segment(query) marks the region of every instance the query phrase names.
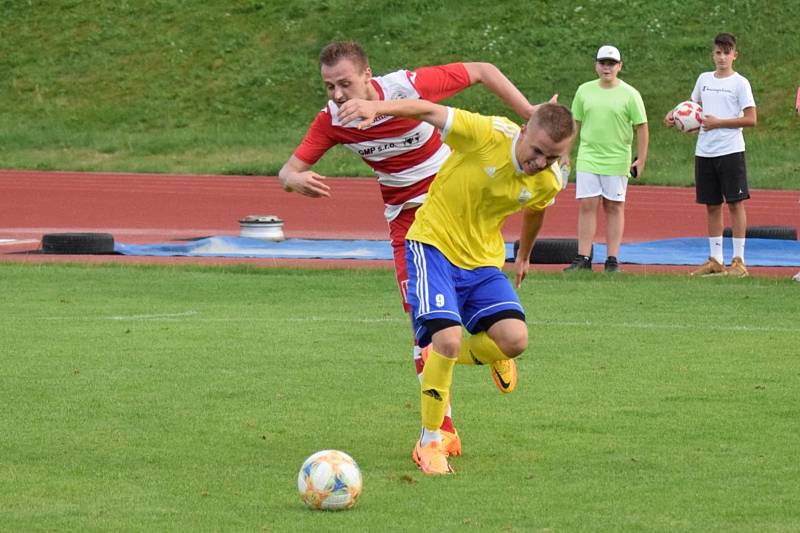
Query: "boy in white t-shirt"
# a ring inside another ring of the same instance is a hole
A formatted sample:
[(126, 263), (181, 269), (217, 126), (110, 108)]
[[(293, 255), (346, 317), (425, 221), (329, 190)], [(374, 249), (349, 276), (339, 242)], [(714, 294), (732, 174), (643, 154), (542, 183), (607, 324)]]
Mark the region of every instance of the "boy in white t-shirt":
[[(736, 40), (732, 34), (720, 33), (714, 38), (713, 57), (716, 67), (715, 71), (702, 73), (698, 78), (692, 93), (692, 100), (702, 105), (704, 118), (697, 142), (695, 156), (696, 201), (707, 207), (710, 256), (707, 262), (690, 274), (694, 276), (729, 275), (743, 277), (748, 275), (744, 260), (744, 252), (746, 228), (746, 215), (743, 201), (750, 197), (747, 181), (745, 157), (745, 145), (742, 128), (755, 126), (757, 121), (756, 107), (749, 81), (733, 70), (733, 63), (737, 57)], [(733, 256), (729, 270), (725, 270), (722, 251), (723, 229), (723, 201), (727, 203), (731, 221), (733, 241)], [(670, 128), (675, 124), (671, 110), (665, 117), (665, 125)]]

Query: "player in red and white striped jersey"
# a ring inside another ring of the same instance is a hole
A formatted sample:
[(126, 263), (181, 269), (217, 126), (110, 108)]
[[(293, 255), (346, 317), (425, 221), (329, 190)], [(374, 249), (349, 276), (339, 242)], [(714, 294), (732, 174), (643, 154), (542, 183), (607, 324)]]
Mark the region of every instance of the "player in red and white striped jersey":
[[(341, 144), (362, 158), (376, 173), (384, 202), (397, 278), (406, 312), (411, 312), (406, 299), (407, 272), (405, 260), (405, 235), (439, 168), (450, 153), (449, 147), (441, 141), (439, 131), (427, 123), (412, 119), (384, 116), (377, 117), (367, 129), (358, 129), (358, 120), (347, 124), (340, 123), (337, 116), (340, 105), (353, 98), (370, 100), (422, 99), (439, 102), (477, 83), (482, 83), (523, 119), (528, 120), (534, 107), (498, 68), (488, 63), (457, 63), (398, 71), (382, 76), (373, 77), (366, 53), (358, 44), (351, 41), (329, 43), (320, 53), (321, 74), (330, 99), (313, 121), (301, 143), (279, 172), (279, 178), (284, 189), (315, 198), (330, 197), (330, 189), (324, 177), (312, 170), (313, 165), (333, 146)], [(459, 455), (461, 446), (448, 409), (442, 428), (450, 454)], [(422, 372), (423, 363), (419, 348), (414, 345), (414, 358), (418, 375)]]

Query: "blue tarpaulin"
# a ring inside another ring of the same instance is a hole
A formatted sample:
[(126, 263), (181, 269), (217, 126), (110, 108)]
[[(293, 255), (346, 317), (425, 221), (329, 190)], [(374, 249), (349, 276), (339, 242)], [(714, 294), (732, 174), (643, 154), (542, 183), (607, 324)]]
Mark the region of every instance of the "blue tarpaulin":
[[(624, 263), (670, 265), (700, 265), (709, 258), (709, 244), (707, 238), (677, 238), (672, 239), (623, 244), (620, 248), (619, 260)], [(745, 249), (745, 261), (748, 266), (800, 266), (800, 241), (790, 240), (747, 238)], [(593, 262), (602, 264), (606, 258), (606, 246), (595, 244)], [(732, 239), (726, 237), (723, 241), (723, 252), (726, 263), (730, 262), (733, 250)]]
[[(215, 236), (188, 242), (140, 245), (116, 243), (115, 252), (125, 255), (159, 256), (230, 257), (309, 259), (345, 259), (392, 260), (392, 250), (388, 241), (370, 240), (329, 240), (289, 239), (277, 242), (243, 237)], [(619, 259), (622, 263), (672, 265), (701, 265), (708, 257), (708, 240), (704, 238), (681, 238), (634, 243), (626, 243), (621, 246)], [(746, 242), (745, 259), (748, 266), (800, 266), (800, 241), (750, 238)], [(606, 257), (606, 245), (595, 244), (593, 262), (602, 263)], [(726, 237), (723, 244), (726, 261), (730, 260), (732, 253), (732, 240)], [(513, 260), (513, 243), (506, 243), (506, 258)]]

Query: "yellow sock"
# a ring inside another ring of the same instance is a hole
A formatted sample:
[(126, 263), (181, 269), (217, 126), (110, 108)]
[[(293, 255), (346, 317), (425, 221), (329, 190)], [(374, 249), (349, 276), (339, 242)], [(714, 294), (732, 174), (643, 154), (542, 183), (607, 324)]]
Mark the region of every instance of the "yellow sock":
[(442, 423), (448, 407), (453, 370), (456, 360), (448, 358), (436, 352), (431, 348), (430, 352), (422, 373), (421, 386), (421, 419), (423, 427), (432, 431), (438, 430)]
[[(502, 352), (494, 341), (490, 338), (488, 334), (484, 331), (471, 336), (463, 341), (461, 350), (459, 354), (458, 362), (462, 364), (476, 364), (475, 359), (482, 364), (490, 364), (495, 361), (511, 359)], [(467, 357), (472, 362), (466, 363)], [(465, 351), (467, 355), (463, 355)]]
[(464, 365), (481, 365), (485, 364), (483, 360), (478, 359), (476, 355), (472, 352), (470, 347), (471, 345), (470, 340), (472, 337), (463, 338), (462, 340), (459, 353), (457, 359), (457, 364)]

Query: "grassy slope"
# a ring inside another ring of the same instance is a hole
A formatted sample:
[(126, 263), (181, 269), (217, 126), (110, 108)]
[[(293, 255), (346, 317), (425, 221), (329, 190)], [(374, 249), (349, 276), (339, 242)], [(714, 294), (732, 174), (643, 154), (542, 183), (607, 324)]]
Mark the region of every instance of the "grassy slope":
[[(567, 104), (580, 83), (593, 77), (592, 54), (598, 45), (609, 41), (620, 47), (627, 62), (622, 76), (642, 92), (651, 119), (652, 147), (648, 183), (689, 184), (693, 139), (660, 128), (660, 119), (671, 106), (688, 96), (698, 73), (712, 68), (708, 42), (717, 31), (726, 30), (739, 34), (741, 55), (736, 68), (751, 79), (759, 107), (759, 127), (746, 133), (754, 187), (796, 187), (798, 122), (793, 113), (793, 93), (800, 79), (795, 66), (800, 50), (796, 29), (800, 6), (794, 1), (714, 3), (692, 1), (634, 2), (625, 1), (527, 2), (523, 10), (517, 3), (394, 1), (365, 1), (356, 6), (343, 0), (254, 1), (144, 0), (137, 2), (66, 1), (44, 2), (3, 1), (0, 92), (0, 159), (5, 168), (24, 168), (274, 174), (303, 134), (308, 123), (325, 99), (315, 58), (320, 47), (332, 39), (353, 38), (367, 46), (375, 72), (459, 60), (486, 60), (499, 65), (532, 100), (543, 100), (556, 91)], [(368, 174), (368, 169), (356, 159), (338, 149), (323, 159), (321, 171), (341, 175)], [(479, 88), (453, 100), (456, 104), (489, 113), (506, 113), (503, 107)]]

